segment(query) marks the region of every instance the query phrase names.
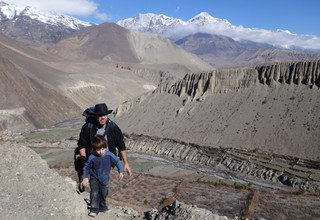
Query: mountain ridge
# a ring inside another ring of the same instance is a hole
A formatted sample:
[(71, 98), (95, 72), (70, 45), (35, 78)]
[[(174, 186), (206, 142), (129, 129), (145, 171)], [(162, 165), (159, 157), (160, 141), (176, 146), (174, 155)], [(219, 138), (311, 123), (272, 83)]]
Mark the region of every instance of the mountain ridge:
[[(273, 46), (271, 44), (277, 44), (276, 42), (260, 43), (254, 43), (254, 39), (244, 40), (247, 38), (235, 35), (229, 36), (214, 33), (223, 28), (235, 33), (239, 32), (236, 27), (227, 20), (213, 17), (206, 12), (202, 12), (187, 21), (167, 16), (162, 14), (158, 15), (152, 13), (140, 14), (133, 19), (129, 18), (116, 22), (126, 28), (154, 34), (174, 40), (179, 45), (184, 49), (198, 56), (205, 62), (210, 64), (216, 68), (227, 67), (233, 67), (250, 65), (267, 64), (274, 62), (307, 60), (320, 58), (320, 54), (317, 50), (309, 51), (298, 49), (300, 45), (293, 45), (294, 50), (290, 50)], [(90, 28), (95, 25), (90, 23), (84, 22), (72, 17), (52, 12), (43, 12), (30, 7), (23, 7), (13, 6), (6, 3), (2, 2), (0, 9), (0, 16), (1, 20), (0, 27), (3, 33), (11, 38), (38, 49), (46, 49), (52, 45), (70, 36), (75, 32), (80, 31), (85, 28)], [(271, 34), (281, 34), (281, 37), (270, 37), (274, 39), (282, 38), (282, 35), (295, 36), (288, 31), (276, 30), (265, 32)], [(203, 37), (195, 37), (201, 33), (211, 34), (211, 39), (204, 40)], [(179, 36), (175, 34), (182, 31), (184, 38), (174, 39)], [(266, 30), (254, 29), (245, 29), (249, 32), (252, 31), (257, 32)], [(185, 44), (193, 45), (198, 48), (194, 50)], [(306, 42), (310, 42), (309, 36), (304, 36)], [(195, 33), (191, 36), (189, 30), (190, 27)], [(299, 42), (295, 40), (288, 40), (284, 43), (291, 42)], [(224, 41), (216, 38), (218, 36), (224, 37)], [(107, 46), (102, 42), (99, 43), (105, 48)], [(218, 46), (224, 44), (225, 49)], [(234, 41), (231, 46), (230, 39)], [(288, 49), (288, 44), (283, 46)], [(181, 41), (186, 42), (181, 45)], [(253, 49), (252, 44), (256, 44)], [(140, 59), (138, 54), (136, 59)], [(116, 59), (114, 55), (112, 59)]]
[(175, 64), (188, 67), (192, 70), (210, 69), (212, 67), (193, 54), (187, 52), (176, 45), (167, 39), (153, 35), (132, 31), (124, 28), (114, 23), (102, 23), (104, 24), (89, 27), (74, 33), (71, 36), (67, 37), (56, 44), (51, 48), (51, 52), (64, 57), (74, 59), (100, 59), (113, 62), (126, 63), (133, 65), (138, 64)]
[[(198, 32), (227, 36), (239, 41), (242, 40), (247, 40), (262, 43), (267, 43), (271, 45), (288, 49), (292, 47), (296, 48), (298, 47), (306, 49), (320, 49), (319, 39), (315, 36), (306, 34), (301, 36), (294, 34), (287, 30), (267, 30), (256, 28), (246, 28), (242, 26), (236, 26), (232, 24), (226, 19), (216, 18), (210, 15), (206, 12), (202, 12), (186, 21), (176, 18), (166, 16), (162, 14), (159, 15), (151, 13), (145, 14), (140, 14), (136, 17), (123, 19), (115, 22), (121, 26), (143, 32), (147, 32), (156, 34), (175, 40), (177, 40), (191, 34), (194, 34)], [(269, 37), (264, 39), (263, 36), (267, 36)], [(311, 44), (307, 43), (308, 40)]]
[(38, 47), (45, 43), (50, 44), (55, 43), (72, 33), (85, 27), (93, 25), (89, 23), (81, 21), (73, 17), (61, 14), (54, 12), (44, 12), (40, 10), (30, 7), (25, 7), (17, 6), (0, 1), (0, 24), (1, 32), (11, 38), (24, 43), (30, 46), (34, 46)]
[(91, 23), (82, 21), (76, 18), (66, 15), (51, 11), (46, 11), (40, 10), (36, 8), (28, 6), (24, 7), (25, 6), (18, 6), (14, 4), (9, 4), (3, 1), (0, 1), (0, 10), (3, 18), (5, 18), (9, 20), (18, 20), (20, 16), (27, 16), (31, 18), (48, 24), (57, 25), (57, 26), (61, 24), (66, 26), (72, 29), (78, 30), (86, 26), (90, 26), (93, 24)]
[(237, 41), (229, 37), (221, 35), (216, 35), (204, 33), (195, 33), (197, 34), (189, 35), (174, 42), (188, 51), (197, 55), (205, 61), (217, 68), (232, 67), (251, 66), (275, 63), (278, 62), (284, 62), (319, 59), (320, 57), (320, 53), (310, 52), (302, 50), (281, 49), (272, 45), (263, 43), (258, 43), (251, 41)]

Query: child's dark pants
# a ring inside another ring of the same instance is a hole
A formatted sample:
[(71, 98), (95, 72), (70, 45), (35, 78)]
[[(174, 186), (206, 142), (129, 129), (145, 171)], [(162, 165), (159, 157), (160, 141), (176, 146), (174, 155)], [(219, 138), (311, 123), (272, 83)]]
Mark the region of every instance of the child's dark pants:
[(106, 200), (108, 193), (108, 185), (102, 185), (99, 181), (94, 178), (91, 178), (90, 181), (90, 190), (91, 188), (90, 195), (90, 200), (91, 206), (90, 211), (93, 212), (97, 213), (100, 212), (104, 212), (108, 210), (108, 206), (107, 205)]

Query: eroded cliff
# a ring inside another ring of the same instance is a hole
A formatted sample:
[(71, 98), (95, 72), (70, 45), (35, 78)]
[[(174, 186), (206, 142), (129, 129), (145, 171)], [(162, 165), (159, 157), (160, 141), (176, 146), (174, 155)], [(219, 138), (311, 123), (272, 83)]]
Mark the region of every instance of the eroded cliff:
[(160, 85), (158, 89), (140, 99), (128, 102), (118, 108), (117, 119), (125, 132), (129, 134), (133, 133), (172, 139), (205, 146), (251, 150), (273, 153), (306, 159), (320, 160), (320, 150), (319, 146), (320, 138), (320, 94), (319, 85), (320, 71), (319, 60), (305, 62), (282, 63), (251, 68), (225, 69), (207, 72), (187, 74), (182, 80), (172, 80)]
[(291, 84), (300, 85), (305, 85), (310, 86), (310, 88), (316, 87), (320, 88), (320, 60), (316, 60), (312, 61), (297, 62), (289, 63), (283, 63), (271, 65), (264, 66), (260, 66), (254, 67), (258, 74), (258, 78), (260, 83), (270, 85), (274, 85), (275, 82), (284, 83), (291, 85)]
[(175, 94), (180, 96), (187, 95), (193, 98), (198, 98), (205, 95), (208, 93), (212, 94), (225, 93), (251, 87), (256, 86), (258, 82), (264, 85), (276, 86), (276, 83), (292, 85), (306, 85), (311, 87), (309, 88), (320, 87), (320, 60), (316, 60), (314, 61), (309, 61), (289, 63), (281, 63), (269, 65), (258, 66), (249, 68), (220, 69), (209, 72), (195, 73), (187, 74), (182, 80), (161, 84), (157, 90), (158, 93), (166, 92), (171, 94)]

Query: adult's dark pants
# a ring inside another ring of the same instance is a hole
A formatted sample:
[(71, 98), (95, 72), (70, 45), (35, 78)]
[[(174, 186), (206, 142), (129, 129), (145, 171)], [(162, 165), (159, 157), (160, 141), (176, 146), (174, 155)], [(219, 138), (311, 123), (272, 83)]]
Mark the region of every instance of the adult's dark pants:
[(90, 179), (90, 204), (91, 206), (90, 211), (93, 212), (97, 213), (100, 212), (104, 212), (108, 210), (108, 208), (106, 200), (108, 193), (108, 185), (103, 185), (96, 179), (92, 177)]
[(83, 156), (77, 155), (75, 154), (74, 158), (74, 162), (75, 170), (77, 171), (78, 179), (79, 177), (79, 182), (83, 181), (82, 180), (83, 170), (84, 165), (86, 161), (86, 158), (82, 157)]

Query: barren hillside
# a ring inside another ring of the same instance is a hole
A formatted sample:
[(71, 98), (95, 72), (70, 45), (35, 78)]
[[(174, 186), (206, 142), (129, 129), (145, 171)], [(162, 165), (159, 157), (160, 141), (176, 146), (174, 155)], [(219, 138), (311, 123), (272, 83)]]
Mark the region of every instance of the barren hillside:
[[(4, 36), (0, 36), (0, 47), (2, 59), (1, 73), (2, 93), (5, 98), (1, 101), (0, 110), (3, 110), (1, 129), (10, 128), (14, 123), (16, 127), (26, 126), (30, 128), (35, 127), (40, 128), (49, 126), (62, 121), (80, 116), (82, 110), (99, 102), (106, 102), (111, 109), (125, 101), (137, 97), (144, 93), (155, 89), (162, 77), (176, 76), (190, 70), (208, 69), (210, 66), (169, 42), (143, 35), (135, 34), (135, 41), (140, 42), (135, 44), (129, 40), (130, 32), (114, 24), (103, 24), (101, 25), (93, 26), (78, 32), (69, 38), (59, 42), (55, 47), (44, 51), (41, 47), (37, 50), (29, 48)], [(141, 42), (145, 42), (152, 39), (152, 50), (148, 52), (150, 44), (145, 45)], [(193, 63), (187, 60), (195, 58)], [(18, 117), (14, 121), (15, 115), (23, 115)], [(175, 55), (168, 59), (169, 54)], [(148, 56), (148, 62), (143, 62)]]
[(104, 24), (88, 27), (75, 33), (59, 42), (50, 49), (50, 52), (58, 55), (68, 60), (101, 60), (108, 61), (122, 65), (124, 63), (132, 67), (139, 64), (144, 65), (152, 64), (157, 66), (161, 65), (163, 71), (170, 69), (173, 70), (171, 66), (179, 67), (191, 71), (205, 70), (212, 69), (212, 67), (193, 54), (187, 52), (173, 43), (169, 39), (164, 39), (154, 35), (141, 33), (130, 31), (115, 24), (111, 23), (104, 23)]
[(0, 102), (1, 110), (0, 114), (1, 118), (1, 129), (14, 128), (21, 128), (21, 126), (34, 126), (40, 128), (51, 126), (58, 121), (62, 121), (74, 117), (79, 114), (80, 110), (78, 106), (47, 84), (37, 79), (24, 74), (13, 64), (8, 60), (0, 56), (0, 93), (2, 98)]
[(319, 160), (320, 150), (319, 146), (320, 128), (319, 122), (320, 116), (320, 94), (319, 90), (320, 60), (315, 61), (277, 64), (252, 68), (226, 69), (198, 74), (187, 74), (184, 79), (163, 84), (154, 92), (132, 102), (126, 102), (118, 108), (117, 115), (120, 126), (128, 133), (143, 134), (153, 136), (163, 137), (206, 146), (255, 150), (315, 160)]

